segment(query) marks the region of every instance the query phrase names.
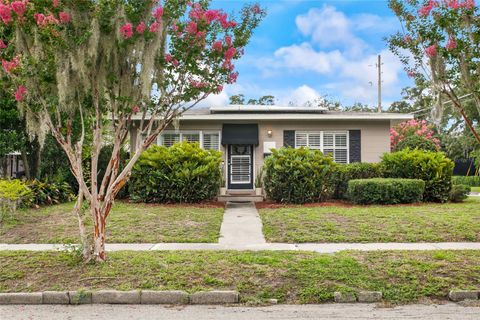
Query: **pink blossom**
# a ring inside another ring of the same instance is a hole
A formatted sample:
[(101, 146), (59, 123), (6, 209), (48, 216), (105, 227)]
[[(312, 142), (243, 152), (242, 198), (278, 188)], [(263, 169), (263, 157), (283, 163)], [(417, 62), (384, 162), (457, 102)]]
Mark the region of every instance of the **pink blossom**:
[(404, 42), (408, 44), (412, 42), (413, 40), (411, 36), (407, 35), (406, 35), (403, 40), (404, 40)]
[(0, 49), (6, 49), (7, 47), (7, 46), (3, 40), (1, 38), (0, 41)]
[(145, 23), (143, 22), (142, 22), (138, 24), (136, 28), (136, 32), (139, 34), (143, 34), (145, 32), (146, 28), (147, 28)]
[(413, 78), (416, 76), (416, 73), (412, 71), (408, 71), (407, 73), (408, 77)]
[(230, 84), (235, 83), (237, 81), (238, 77), (238, 73), (236, 72), (234, 73), (232, 73), (230, 74), (227, 82)]
[(46, 23), (49, 24), (54, 24), (58, 25), (60, 22), (53, 14), (49, 14), (49, 15), (45, 17)]
[(207, 21), (209, 24), (215, 20), (217, 19), (219, 11), (217, 10), (207, 10), (205, 13), (205, 17)]
[(234, 57), (236, 53), (236, 49), (234, 47), (230, 47), (225, 53), (225, 58), (226, 60), (230, 60)]
[(475, 5), (475, 1), (473, 0), (465, 0), (463, 4), (461, 4), (461, 8), (462, 7), (468, 10), (474, 9)]
[(260, 14), (262, 11), (259, 5), (257, 4), (252, 7), (252, 12), (255, 14)]
[(221, 93), (223, 91), (223, 87), (224, 86), (221, 85), (217, 86), (216, 92), (219, 93)]
[(428, 17), (433, 9), (433, 8), (438, 6), (438, 2), (434, 0), (430, 0), (428, 4), (419, 9), (419, 11), (418, 12), (421, 17)]
[(149, 30), (151, 33), (160, 32), (162, 24), (159, 22), (156, 22), (152, 23), (149, 29)]
[(192, 21), (188, 23), (185, 29), (189, 34), (193, 35), (197, 33), (197, 24), (193, 21)]
[(177, 59), (174, 59), (173, 62), (172, 62), (175, 67), (178, 67), (179, 63)]
[(448, 50), (453, 50), (457, 48), (457, 44), (454, 38), (449, 37), (449, 39), (445, 47)]
[(431, 58), (435, 57), (437, 54), (437, 46), (438, 45), (434, 44), (430, 46), (425, 49), (425, 52), (428, 57)]
[(231, 36), (227, 36), (229, 35), (225, 36), (225, 42), (228, 47), (232, 46), (232, 40)]
[(216, 41), (212, 44), (212, 48), (216, 51), (222, 51), (223, 47), (223, 45), (221, 41)]
[(17, 68), (20, 64), (20, 60), (18, 56), (15, 56), (11, 61), (3, 60), (2, 61), (2, 66), (6, 73), (10, 73), (13, 70)]
[(161, 7), (158, 7), (154, 10), (153, 15), (153, 17), (157, 20), (155, 21), (160, 21), (163, 15), (163, 7), (159, 6)]
[(58, 7), (59, 5), (59, 0), (53, 0), (52, 3), (53, 7)]
[(65, 12), (60, 12), (59, 15), (60, 22), (64, 24), (68, 24), (71, 20), (71, 15), (69, 13)]
[(22, 101), (25, 97), (27, 93), (27, 89), (22, 85), (20, 86), (19, 86), (14, 95), (15, 95), (15, 99), (17, 102)]
[(165, 61), (168, 63), (172, 61), (172, 55), (170, 54), (166, 54), (165, 57)]
[(36, 22), (39, 27), (43, 27), (46, 23), (45, 19), (45, 15), (40, 13), (35, 13), (34, 16), (34, 18)]
[(132, 108), (132, 112), (135, 114), (139, 112), (140, 112), (140, 107), (137, 105)]
[(21, 17), (25, 14), (26, 10), (26, 1), (13, 1), (11, 4), (11, 8), (17, 15)]
[(452, 9), (456, 9), (455, 10), (460, 8), (461, 6), (458, 0), (449, 0), (447, 4), (448, 7)]
[(5, 24), (6, 24), (10, 23), (12, 19), (11, 15), (11, 11), (10, 6), (0, 3), (0, 17)]
[(120, 31), (123, 37), (127, 39), (132, 37), (133, 35), (133, 27), (131, 23), (128, 23), (124, 25), (120, 28)]

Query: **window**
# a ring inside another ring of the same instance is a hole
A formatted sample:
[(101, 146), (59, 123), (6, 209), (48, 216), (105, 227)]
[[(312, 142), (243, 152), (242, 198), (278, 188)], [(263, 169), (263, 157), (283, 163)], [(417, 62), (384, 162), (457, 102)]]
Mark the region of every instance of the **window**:
[(199, 143), (202, 148), (209, 150), (220, 150), (220, 132), (206, 132), (198, 131), (170, 132), (166, 131), (160, 135), (158, 140), (158, 144), (166, 147), (170, 147), (177, 143), (181, 141), (184, 142)]
[(335, 162), (344, 164), (349, 163), (349, 149), (348, 132), (335, 132), (318, 131), (314, 132), (296, 132), (295, 139), (295, 148), (306, 147), (322, 151), (326, 155), (331, 155)]

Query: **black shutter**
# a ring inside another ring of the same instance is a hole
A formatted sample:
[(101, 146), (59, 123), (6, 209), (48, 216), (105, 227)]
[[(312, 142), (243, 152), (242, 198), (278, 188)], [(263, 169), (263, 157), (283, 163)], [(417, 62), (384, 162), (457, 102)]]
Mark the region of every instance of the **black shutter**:
[(362, 162), (361, 155), (361, 130), (350, 130), (349, 133), (349, 151), (350, 163), (358, 162)]
[(295, 131), (293, 130), (284, 130), (284, 147), (290, 147), (295, 148)]

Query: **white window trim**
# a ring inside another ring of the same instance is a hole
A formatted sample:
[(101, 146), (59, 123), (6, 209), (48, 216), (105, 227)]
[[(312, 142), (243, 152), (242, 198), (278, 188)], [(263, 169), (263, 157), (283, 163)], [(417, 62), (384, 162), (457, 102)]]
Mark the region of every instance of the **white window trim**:
[[(295, 148), (299, 148), (302, 146), (297, 146), (297, 134), (307, 134), (307, 148), (310, 148), (310, 138), (310, 134), (316, 134), (320, 133), (320, 148), (311, 148), (313, 150), (320, 150), (323, 154), (325, 149), (324, 144), (324, 134), (333, 134), (334, 136), (333, 140), (334, 146), (326, 148), (335, 150), (347, 150), (346, 160), (348, 165), (350, 162), (350, 148), (349, 131), (337, 130), (335, 131), (295, 131)], [(346, 134), (346, 147), (339, 147), (335, 146), (335, 134)], [(335, 161), (335, 154), (332, 155)]]
[(209, 130), (177, 130), (179, 131), (173, 130), (164, 130), (158, 135), (157, 140), (157, 145), (161, 146), (163, 145), (162, 140), (164, 134), (179, 134), (179, 141), (182, 142), (183, 140), (183, 135), (186, 134), (199, 134), (199, 144), (201, 148), (204, 148), (204, 134), (218, 134), (219, 138), (219, 142), (217, 151), (221, 151), (221, 137), (222, 139), (221, 131)]

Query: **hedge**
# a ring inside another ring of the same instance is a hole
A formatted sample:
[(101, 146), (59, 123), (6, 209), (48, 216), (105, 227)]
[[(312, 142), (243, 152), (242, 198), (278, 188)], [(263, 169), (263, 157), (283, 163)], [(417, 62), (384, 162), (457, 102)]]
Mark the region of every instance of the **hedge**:
[(399, 151), (403, 150), (407, 148), (412, 149), (410, 150), (418, 149), (426, 151), (434, 151), (432, 152), (438, 151), (437, 145), (431, 140), (429, 140), (426, 138), (422, 136), (416, 135), (412, 135), (407, 137), (398, 143), (395, 148), (395, 151)]
[(303, 148), (296, 149), (292, 148), (282, 148), (278, 150), (273, 150), (271, 155), (265, 159), (264, 170), (264, 187), (267, 197), (275, 202), (284, 203), (294, 203), (298, 204), (316, 202), (321, 202), (331, 198), (335, 192), (338, 166), (331, 157), (325, 156), (320, 151)]
[(425, 182), (418, 179), (397, 179), (376, 178), (372, 179), (362, 179), (349, 181), (348, 186), (348, 197), (353, 203), (360, 204), (390, 204), (413, 203), (422, 201), (425, 188)]
[(449, 200), (452, 202), (461, 202), (466, 199), (467, 199), (469, 194), (471, 191), (471, 187), (466, 185), (453, 185), (450, 194)]
[(221, 152), (212, 150), (204, 150), (196, 143), (183, 142), (168, 148), (161, 146), (153, 146), (144, 152), (134, 167), (129, 185), (130, 197), (133, 201), (160, 203), (195, 203), (213, 199), (217, 195), (221, 182)]
[(384, 154), (381, 163), (384, 169), (385, 177), (392, 178), (419, 179), (425, 181), (425, 187), (424, 200), (431, 202), (444, 202), (448, 201), (452, 183), (452, 178), (454, 162), (446, 157), (442, 152), (432, 152), (420, 150), (410, 150), (409, 148), (397, 152)]
[(473, 187), (480, 187), (480, 176), (453, 176), (452, 179), (452, 183), (455, 185), (467, 185)]
[(382, 168), (379, 164), (375, 163), (353, 163), (349, 164), (341, 165), (339, 167), (335, 197), (337, 199), (346, 199), (347, 197), (348, 182), (351, 180), (361, 179), (382, 178), (383, 176), (383, 172)]

